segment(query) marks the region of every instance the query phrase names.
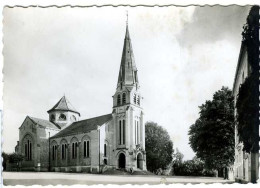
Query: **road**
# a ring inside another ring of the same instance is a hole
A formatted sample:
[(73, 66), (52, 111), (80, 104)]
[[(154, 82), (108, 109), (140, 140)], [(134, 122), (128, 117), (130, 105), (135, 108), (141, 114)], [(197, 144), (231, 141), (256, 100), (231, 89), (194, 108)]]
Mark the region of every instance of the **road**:
[(174, 176), (162, 176), (148, 175), (144, 176), (140, 175), (110, 175), (94, 174), (72, 173), (48, 172), (3, 172), (3, 184), (6, 185), (57, 185), (59, 184), (64, 185), (85, 184), (83, 185), (106, 184), (150, 184), (158, 184), (165, 183), (163, 184), (180, 183), (233, 183), (233, 181), (223, 180), (223, 178), (207, 177), (196, 177)]

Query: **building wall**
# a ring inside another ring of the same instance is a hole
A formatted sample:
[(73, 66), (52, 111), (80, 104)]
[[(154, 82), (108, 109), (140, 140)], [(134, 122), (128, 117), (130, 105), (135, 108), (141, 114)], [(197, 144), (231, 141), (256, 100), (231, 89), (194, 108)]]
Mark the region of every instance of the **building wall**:
[[(234, 172), (234, 176), (236, 181), (242, 181), (249, 182), (252, 180), (252, 176), (257, 176), (258, 178), (258, 169), (259, 163), (256, 161), (259, 160), (259, 154), (255, 153), (247, 153), (243, 151), (243, 143), (239, 141), (239, 137), (237, 129), (237, 123), (235, 126), (235, 153)], [(233, 91), (235, 110), (235, 119), (237, 115), (236, 104), (236, 103), (239, 92), (240, 85), (244, 83), (245, 79), (249, 76), (251, 72), (251, 68), (248, 62), (248, 59), (247, 50), (245, 46), (241, 45), (241, 49), (238, 62), (235, 79), (233, 87)]]
[(32, 159), (30, 160), (24, 159), (21, 164), (22, 168), (20, 169), (27, 171), (35, 170), (38, 171), (47, 171), (48, 169), (48, 141), (49, 133), (50, 131), (50, 136), (52, 136), (58, 132), (59, 130), (44, 128), (36, 124), (35, 124), (27, 117), (22, 124), (19, 129), (19, 140), (18, 153), (25, 155), (25, 141), (29, 139), (32, 143)]
[[(111, 139), (113, 135), (111, 132), (112, 131), (111, 126), (111, 122), (108, 122), (100, 126), (97, 130), (93, 130), (87, 133), (78, 134), (74, 135), (57, 138), (53, 138), (50, 140), (51, 144), (51, 171), (62, 171), (81, 172), (85, 172), (98, 173), (104, 165), (104, 159), (108, 160), (107, 161), (107, 166), (111, 167), (113, 166), (111, 158), (112, 150), (111, 143)], [(84, 157), (84, 141), (90, 141), (90, 153), (89, 157)], [(62, 159), (62, 155), (61, 151), (63, 142), (67, 144), (67, 155), (65, 159)], [(77, 143), (77, 154), (76, 158), (72, 158), (72, 143)], [(53, 159), (53, 152), (52, 147), (56, 145), (57, 149), (55, 159)], [(105, 142), (107, 145), (107, 154), (108, 155), (104, 156), (104, 146)]]

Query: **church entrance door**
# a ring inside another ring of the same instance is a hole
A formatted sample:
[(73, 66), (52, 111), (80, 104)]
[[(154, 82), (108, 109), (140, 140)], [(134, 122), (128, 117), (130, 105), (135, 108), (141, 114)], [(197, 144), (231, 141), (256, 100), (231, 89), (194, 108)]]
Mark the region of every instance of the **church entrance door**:
[(143, 169), (143, 158), (141, 153), (140, 152), (137, 156), (137, 168), (142, 169)]
[(126, 161), (125, 156), (122, 152), (119, 156), (119, 168), (125, 168)]

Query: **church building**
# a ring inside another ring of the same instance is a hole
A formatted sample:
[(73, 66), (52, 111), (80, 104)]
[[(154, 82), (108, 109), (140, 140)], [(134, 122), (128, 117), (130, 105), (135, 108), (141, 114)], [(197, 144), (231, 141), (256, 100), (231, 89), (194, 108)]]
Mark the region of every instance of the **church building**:
[(103, 172), (108, 169), (124, 169), (128, 171), (146, 170), (145, 132), (144, 112), (142, 106), (142, 98), (134, 56), (129, 32), (127, 24), (119, 74), (115, 92), (113, 96), (113, 102), (112, 113), (99, 116), (88, 119), (80, 120), (81, 115), (71, 104), (64, 95), (51, 109), (47, 111), (49, 116), (48, 120), (41, 119), (27, 116), (19, 129), (19, 140), (17, 146), (17, 152), (25, 156), (21, 164), (21, 169), (31, 171), (51, 171), (74, 172), (81, 172), (98, 173)]

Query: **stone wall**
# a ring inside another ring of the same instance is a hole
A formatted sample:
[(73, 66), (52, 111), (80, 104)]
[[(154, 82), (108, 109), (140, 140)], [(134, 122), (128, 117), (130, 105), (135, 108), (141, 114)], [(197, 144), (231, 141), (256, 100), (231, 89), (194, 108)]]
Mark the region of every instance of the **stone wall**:
[[(50, 140), (51, 144), (51, 171), (62, 171), (81, 172), (85, 172), (98, 173), (101, 166), (104, 165), (104, 159), (107, 159), (107, 165), (111, 167), (111, 155), (112, 151), (110, 146), (111, 140), (110, 142), (111, 133), (109, 129), (110, 122), (109, 122), (101, 126), (98, 130), (93, 130), (89, 132), (57, 138), (53, 138)], [(84, 157), (84, 141), (90, 141), (90, 157)], [(72, 143), (78, 143), (76, 148), (77, 152), (76, 158), (72, 158)], [(67, 154), (65, 159), (62, 159), (62, 144), (67, 144)], [(57, 145), (57, 154), (55, 159), (53, 161), (52, 154), (53, 156), (52, 146)], [(104, 156), (104, 143), (108, 143), (107, 152), (107, 157)], [(100, 137), (100, 143), (99, 140), (99, 135)], [(100, 158), (100, 163), (99, 161)]]
[(60, 130), (45, 128), (36, 124), (35, 124), (27, 117), (22, 124), (19, 129), (19, 140), (18, 153), (25, 155), (25, 143), (24, 141), (29, 138), (31, 139), (32, 143), (32, 160), (26, 160), (22, 161), (21, 166), (21, 170), (28, 171), (47, 171), (49, 162), (48, 159), (49, 159), (48, 154), (49, 146), (48, 144), (49, 132), (51, 137), (52, 136), (58, 132)]

